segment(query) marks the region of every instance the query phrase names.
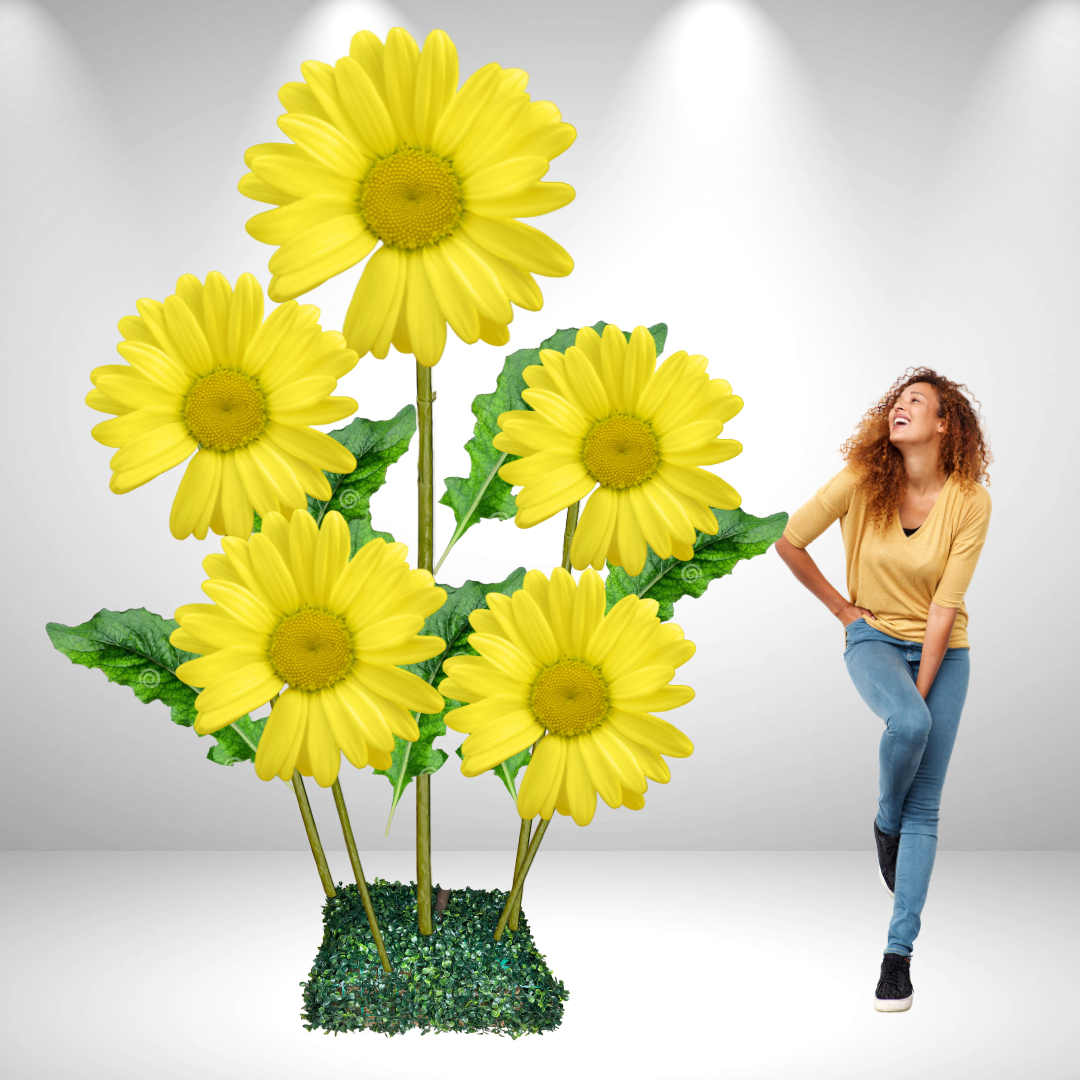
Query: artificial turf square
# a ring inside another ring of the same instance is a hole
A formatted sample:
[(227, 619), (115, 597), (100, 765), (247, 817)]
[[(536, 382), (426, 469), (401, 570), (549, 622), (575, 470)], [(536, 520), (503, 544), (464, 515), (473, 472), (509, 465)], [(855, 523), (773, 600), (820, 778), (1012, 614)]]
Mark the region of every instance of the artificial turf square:
[[(382, 968), (357, 886), (337, 884), (337, 896), (327, 899), (323, 913), (324, 935), (303, 993), (305, 1029), (336, 1033), (365, 1029), (390, 1036), (418, 1027), (423, 1031), (489, 1032), (512, 1037), (553, 1030), (560, 1025), (568, 990), (552, 974), (533, 939), (523, 910), (517, 932), (506, 928), (499, 943), (493, 936), (508, 893), (498, 890), (452, 889), (444, 912), (433, 915), (433, 933), (426, 937), (418, 934), (416, 885), (375, 879), (368, 889), (392, 970), (387, 974)], [(439, 886), (432, 889), (432, 911)]]

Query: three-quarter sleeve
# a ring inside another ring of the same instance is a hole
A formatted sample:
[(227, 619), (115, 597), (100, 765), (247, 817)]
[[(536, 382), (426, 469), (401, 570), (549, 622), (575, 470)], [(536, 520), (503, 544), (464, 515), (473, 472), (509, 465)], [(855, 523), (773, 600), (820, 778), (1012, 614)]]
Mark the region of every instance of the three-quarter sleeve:
[(933, 601), (937, 606), (959, 608), (972, 579), (988, 530), (991, 512), (991, 500), (989, 494), (980, 487), (981, 497), (969, 501), (960, 527), (951, 545), (947, 561), (934, 593)]
[(830, 525), (848, 511), (856, 485), (855, 475), (849, 467), (845, 467), (818, 490), (816, 494), (799, 508), (789, 519), (783, 535), (796, 548), (805, 548), (828, 529)]

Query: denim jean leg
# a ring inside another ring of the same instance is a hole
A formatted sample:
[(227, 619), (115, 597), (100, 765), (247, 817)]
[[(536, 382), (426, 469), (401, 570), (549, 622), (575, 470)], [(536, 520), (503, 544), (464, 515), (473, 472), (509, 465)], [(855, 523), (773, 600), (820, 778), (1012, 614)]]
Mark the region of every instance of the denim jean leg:
[(904, 804), (921, 762), (931, 729), (931, 712), (917, 689), (904, 650), (913, 644), (893, 639), (871, 628), (861, 629), (857, 623), (849, 634), (844, 659), (855, 688), (869, 707), (886, 725), (879, 746), (879, 804), (877, 823), (882, 832), (892, 835), (900, 834)]
[[(921, 926), (921, 916), (936, 855), (940, 801), (947, 770), (955, 742), (969, 683), (969, 651), (964, 648), (948, 649), (926, 700), (932, 720), (929, 736), (918, 768), (902, 807), (893, 914), (889, 927), (886, 951), (910, 955)], [(911, 665), (913, 679), (917, 679), (918, 665), (917, 661)]]

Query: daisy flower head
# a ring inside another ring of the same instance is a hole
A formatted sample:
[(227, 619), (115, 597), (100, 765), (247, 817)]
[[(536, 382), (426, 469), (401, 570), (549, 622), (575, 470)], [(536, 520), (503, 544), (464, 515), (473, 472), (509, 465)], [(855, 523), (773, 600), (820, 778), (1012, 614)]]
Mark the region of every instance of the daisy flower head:
[(728, 483), (699, 466), (721, 463), (742, 452), (741, 442), (717, 438), (726, 422), (744, 405), (727, 381), (708, 377), (706, 357), (677, 351), (657, 367), (654, 339), (644, 326), (635, 328), (628, 343), (620, 328), (608, 323), (602, 336), (589, 327), (578, 331), (575, 342), (565, 353), (542, 349), (539, 364), (526, 367), (522, 373), (528, 388), (521, 395), (531, 409), (504, 412), (496, 419), (501, 430), (492, 441), (496, 449), (521, 458), (500, 468), (499, 477), (518, 486), (516, 525), (529, 528), (588, 497), (572, 541), (571, 559), (574, 569), (602, 569), (606, 560), (636, 577), (644, 567), (647, 545), (662, 558), (692, 559), (696, 530), (715, 535), (719, 526), (710, 508), (735, 509), (742, 498)]
[(526, 72), (491, 63), (472, 74), (458, 90), (458, 58), (453, 42), (441, 29), (430, 32), (422, 50), (404, 29), (394, 28), (384, 43), (368, 30), (354, 35), (349, 54), (332, 65), (311, 61), (301, 65), (303, 81), (284, 84), (278, 95), (286, 111), (277, 124), (292, 142), (251, 146), (244, 158), (250, 170), (238, 183), (241, 194), (277, 207), (250, 218), (246, 229), (255, 239), (279, 247), (270, 260), (270, 297), (278, 302), (295, 298), (365, 259), (377, 247), (358, 282), (343, 327), (350, 349), (384, 359), (391, 344), (430, 368), (443, 354), (447, 324), (466, 343), (507, 344), (513, 304), (530, 311), (542, 308), (542, 295), (531, 274), (559, 277), (570, 273), (574, 264), (564, 249), (542, 232), (515, 219), (545, 214), (571, 202), (575, 191), (564, 183), (541, 183), (551, 160), (570, 146), (577, 134), (551, 102), (529, 100)]
[(323, 469), (343, 474), (355, 469), (355, 457), (338, 442), (309, 426), (343, 419), (358, 409), (354, 398), (331, 396), (339, 378), (351, 370), (359, 358), (338, 332), (322, 332), (317, 307), (289, 303), (278, 306), (264, 321), (262, 288), (252, 274), (241, 275), (234, 291), (222, 274), (211, 272), (203, 285), (194, 275), (184, 275), (165, 302), (143, 299), (135, 304), (140, 315), (123, 317), (118, 325), (124, 339), (116, 348), (127, 364), (98, 366), (90, 375), (95, 388), (85, 399), (90, 408), (116, 416), (95, 426), (90, 434), (101, 444), (118, 449), (111, 459), (111, 491), (120, 494), (134, 490), (195, 454), (181, 480), (169, 519), (173, 537), (204, 539), (209, 527), (218, 535), (246, 537), (252, 532), (254, 511), (264, 517), (275, 511), (287, 516), (307, 506), (307, 494), (326, 500), (332, 496)]
[(196, 699), (196, 733), (210, 734), (260, 706), (288, 686), (273, 707), (257, 748), (255, 770), (260, 779), (292, 779), (294, 768), (326, 788), (338, 777), (341, 752), (356, 767), (390, 768), (395, 735), (414, 742), (420, 734), (410, 710), (439, 713), (445, 703), (433, 686), (398, 666), (430, 658), (446, 648), (442, 638), (417, 635), (428, 616), (442, 606), (447, 596), (426, 570), (408, 568), (405, 545), (373, 538), (350, 559), (350, 532), (343, 516), (332, 510), (318, 526), (306, 511), (287, 518), (275, 512), (264, 518), (262, 531), (247, 540), (225, 537), (222, 553), (209, 555), (202, 564), (209, 578), (201, 587), (214, 603), (185, 605), (175, 612), (179, 626), (169, 638), (173, 646), (201, 655), (175, 669), (180, 680), (202, 689)]
[(696, 652), (678, 625), (657, 619), (658, 602), (626, 596), (605, 616), (605, 588), (599, 574), (588, 568), (577, 583), (561, 566), (549, 578), (536, 569), (525, 574), (524, 587), (509, 597), (488, 593), (488, 609), (472, 612), (469, 643), (480, 655), (448, 658), (443, 665), (448, 677), (438, 687), (446, 697), (468, 703), (445, 713), (446, 726), (469, 735), (462, 746), (462, 773), (478, 776), (538, 741), (519, 791), (518, 808), (521, 818), (550, 817), (555, 810), (584, 826), (593, 819), (597, 793), (610, 807), (642, 808), (648, 779), (666, 784), (671, 775), (661, 755), (686, 758), (694, 750), (689, 738), (668, 722), (650, 714), (684, 705), (695, 697), (691, 687), (670, 684), (676, 669)]

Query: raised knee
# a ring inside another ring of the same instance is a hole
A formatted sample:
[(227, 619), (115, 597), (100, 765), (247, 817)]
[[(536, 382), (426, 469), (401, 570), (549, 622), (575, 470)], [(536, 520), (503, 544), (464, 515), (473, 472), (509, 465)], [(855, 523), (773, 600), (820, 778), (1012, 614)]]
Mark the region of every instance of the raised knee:
[(931, 718), (928, 708), (924, 706), (920, 709), (905, 709), (896, 713), (890, 720), (890, 728), (902, 741), (915, 745), (924, 745), (928, 738), (931, 726)]

